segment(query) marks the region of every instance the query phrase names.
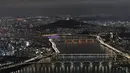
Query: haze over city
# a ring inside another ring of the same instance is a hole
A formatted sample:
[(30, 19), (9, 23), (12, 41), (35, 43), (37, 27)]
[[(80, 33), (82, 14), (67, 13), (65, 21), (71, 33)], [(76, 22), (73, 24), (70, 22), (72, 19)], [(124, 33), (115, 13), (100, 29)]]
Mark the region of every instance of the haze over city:
[(0, 73), (130, 73), (130, 0), (0, 0)]
[(0, 16), (24, 16), (29, 15), (27, 16), (35, 15), (33, 16), (38, 15), (57, 15), (62, 14), (60, 15), (65, 14), (78, 15), (110, 15), (125, 16), (129, 16), (130, 14), (130, 9), (129, 11), (130, 5), (129, 6), (130, 2), (129, 0), (8, 0), (10, 1), (6, 0), (4, 0), (0, 2)]

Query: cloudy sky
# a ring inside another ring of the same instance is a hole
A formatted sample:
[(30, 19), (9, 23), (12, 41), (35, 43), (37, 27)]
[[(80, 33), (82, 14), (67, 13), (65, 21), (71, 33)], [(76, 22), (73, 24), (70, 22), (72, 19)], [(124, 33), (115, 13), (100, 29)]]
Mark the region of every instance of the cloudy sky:
[(62, 6), (60, 7), (64, 6), (73, 5), (71, 6), (76, 5), (84, 4), (91, 5), (107, 5), (105, 4), (112, 5), (129, 5), (130, 4), (130, 0), (0, 0), (0, 7), (37, 7), (41, 6), (46, 7), (53, 7)]
[(116, 15), (130, 15), (130, 0), (0, 0), (0, 15), (26, 15), (24, 16), (29, 15), (49, 15), (66, 14), (83, 15), (97, 15), (101, 14)]

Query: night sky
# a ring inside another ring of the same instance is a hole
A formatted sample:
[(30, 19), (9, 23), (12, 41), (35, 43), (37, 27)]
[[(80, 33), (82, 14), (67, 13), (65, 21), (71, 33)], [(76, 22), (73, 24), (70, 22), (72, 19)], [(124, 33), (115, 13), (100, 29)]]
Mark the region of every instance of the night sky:
[(130, 1), (128, 0), (0, 0), (0, 16), (27, 16), (44, 15), (60, 15), (64, 14), (79, 15), (114, 15), (125, 16), (129, 16), (130, 14)]

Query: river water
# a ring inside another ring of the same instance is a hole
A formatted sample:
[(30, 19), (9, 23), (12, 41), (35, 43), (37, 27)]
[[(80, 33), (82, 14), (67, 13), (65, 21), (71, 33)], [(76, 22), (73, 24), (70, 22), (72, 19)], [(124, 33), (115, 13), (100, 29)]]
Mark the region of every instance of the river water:
[(86, 62), (82, 63), (78, 62), (73, 62), (73, 64), (72, 64), (69, 62), (64, 62), (64, 64), (60, 63), (56, 62), (58, 63), (43, 64), (34, 64), (27, 67), (25, 67), (17, 71), (13, 72), (10, 73), (125, 73), (127, 72), (127, 68), (121, 69), (116, 67), (112, 67), (112, 64), (108, 63), (110, 62), (105, 62), (99, 63), (101, 62), (97, 63), (99, 62)]
[(106, 50), (100, 46), (100, 44), (96, 41), (93, 43), (90, 42), (89, 44), (89, 42), (87, 43), (78, 44), (80, 43), (67, 43), (63, 42), (57, 43), (57, 48), (59, 49), (60, 53), (65, 54), (74, 54), (72, 53), (77, 54), (104, 54), (108, 51)]
[[(41, 63), (33, 64), (16, 71), (10, 72), (13, 73), (127, 73), (128, 68), (127, 67), (121, 68), (114, 66), (112, 61), (105, 60), (100, 61), (98, 60), (102, 60), (100, 58), (90, 57), (89, 58), (93, 59), (93, 61), (89, 60), (84, 60), (86, 59), (82, 60), (74, 61), (73, 59), (73, 61), (69, 59), (65, 60), (57, 60), (50, 63)], [(59, 44), (58, 42), (57, 44), (57, 48), (60, 50), (61, 54), (75, 54), (73, 53), (80, 54), (105, 54), (109, 53), (107, 51), (109, 50), (106, 50), (102, 47), (104, 46), (99, 45), (99, 44), (96, 40), (95, 43), (78, 44), (74, 44), (70, 43), (71, 44), (65, 43), (63, 42)]]

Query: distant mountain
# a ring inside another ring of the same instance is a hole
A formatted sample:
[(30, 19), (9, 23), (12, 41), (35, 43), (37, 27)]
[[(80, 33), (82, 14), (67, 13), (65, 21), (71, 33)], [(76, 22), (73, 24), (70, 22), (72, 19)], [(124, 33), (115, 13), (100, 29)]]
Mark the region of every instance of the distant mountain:
[(37, 30), (42, 29), (42, 30), (46, 29), (50, 29), (61, 28), (79, 28), (80, 23), (81, 24), (85, 24), (80, 22), (79, 22), (75, 20), (71, 20), (73, 19), (69, 20), (60, 20), (53, 23), (51, 23), (47, 25), (41, 25), (37, 27), (35, 27)]
[[(78, 32), (75, 33), (84, 34), (94, 33), (107, 32), (112, 32), (110, 31), (114, 32), (118, 32), (119, 33), (124, 32), (127, 30), (123, 27), (118, 27), (104, 26), (93, 24), (84, 23), (78, 20), (75, 20), (72, 19), (68, 20), (59, 20), (53, 23), (51, 23), (47, 25), (42, 25), (35, 27), (34, 26), (34, 31), (39, 31), (43, 32), (44, 30), (46, 31), (44, 32), (54, 32), (52, 33), (59, 32), (61, 30), (63, 29), (61, 29), (58, 31), (57, 28), (62, 28), (65, 29), (63, 28), (68, 28), (77, 29)], [(50, 30), (46, 30), (45, 30), (46, 29), (48, 29)]]

